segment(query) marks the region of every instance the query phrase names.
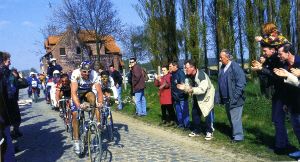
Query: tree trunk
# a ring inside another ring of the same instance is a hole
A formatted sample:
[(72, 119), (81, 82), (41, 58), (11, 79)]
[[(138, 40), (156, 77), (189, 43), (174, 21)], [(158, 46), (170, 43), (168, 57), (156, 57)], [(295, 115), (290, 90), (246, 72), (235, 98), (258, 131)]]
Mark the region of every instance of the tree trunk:
[(297, 8), (296, 6), (297, 10), (296, 25), (297, 26), (296, 29), (297, 33), (296, 31), (297, 35), (297, 50), (299, 51), (294, 51), (298, 54), (299, 54), (300, 48), (300, 0), (297, 0), (296, 4), (297, 2)]
[(238, 27), (238, 32), (239, 48), (239, 52), (241, 59), (242, 68), (244, 69), (244, 58), (243, 47), (242, 40), (243, 42), (242, 37), (242, 28), (243, 24), (242, 23), (241, 14), (239, 8), (240, 4), (240, 0), (237, 0), (236, 5), (237, 12), (238, 24), (237, 23)]
[(202, 12), (201, 16), (202, 22), (202, 36), (203, 50), (204, 60), (205, 72), (208, 73), (208, 64), (207, 49), (206, 32), (207, 29), (205, 17), (205, 4), (204, 0), (201, 0), (201, 6)]

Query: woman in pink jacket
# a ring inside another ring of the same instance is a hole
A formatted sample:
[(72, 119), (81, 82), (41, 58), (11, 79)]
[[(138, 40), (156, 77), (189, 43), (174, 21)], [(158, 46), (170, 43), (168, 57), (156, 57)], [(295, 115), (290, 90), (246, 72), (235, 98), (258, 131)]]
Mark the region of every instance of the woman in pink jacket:
[[(161, 107), (162, 115), (162, 123), (160, 124), (165, 124), (169, 123), (169, 126), (177, 124), (176, 123), (176, 118), (174, 109), (172, 104), (171, 89), (171, 84), (170, 79), (171, 81), (171, 75), (168, 71), (167, 66), (162, 66), (162, 70), (163, 76), (156, 76), (154, 81), (155, 87), (156, 85), (159, 89), (159, 94)], [(168, 111), (168, 115), (167, 113)]]

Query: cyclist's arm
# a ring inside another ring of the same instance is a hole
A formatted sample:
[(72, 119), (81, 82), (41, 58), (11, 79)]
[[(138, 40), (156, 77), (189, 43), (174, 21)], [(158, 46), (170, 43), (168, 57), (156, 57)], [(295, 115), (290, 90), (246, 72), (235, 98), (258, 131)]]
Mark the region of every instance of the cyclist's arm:
[(98, 103), (103, 103), (103, 94), (101, 88), (101, 86), (99, 82), (98, 82), (94, 84), (97, 92)]
[(61, 85), (59, 84), (57, 84), (55, 95), (55, 96), (57, 103), (59, 102), (60, 98), (60, 89)]
[(72, 80), (71, 85), (71, 96), (73, 101), (76, 106), (76, 107), (80, 107), (80, 102), (78, 96), (77, 97), (78, 83), (77, 82), (73, 82)]

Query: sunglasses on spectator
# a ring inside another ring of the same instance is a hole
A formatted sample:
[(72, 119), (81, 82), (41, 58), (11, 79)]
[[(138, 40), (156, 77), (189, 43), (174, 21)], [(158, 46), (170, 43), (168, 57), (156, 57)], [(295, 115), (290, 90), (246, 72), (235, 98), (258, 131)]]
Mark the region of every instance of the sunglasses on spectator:
[(134, 61), (130, 61), (129, 63), (134, 63)]

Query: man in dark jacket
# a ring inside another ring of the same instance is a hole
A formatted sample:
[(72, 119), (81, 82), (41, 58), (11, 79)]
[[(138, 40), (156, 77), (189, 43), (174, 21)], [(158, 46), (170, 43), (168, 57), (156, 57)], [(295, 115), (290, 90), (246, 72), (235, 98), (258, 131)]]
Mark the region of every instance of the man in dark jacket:
[(145, 116), (147, 115), (146, 106), (146, 99), (144, 95), (145, 83), (144, 75), (145, 75), (142, 68), (138, 65), (137, 66), (136, 59), (134, 58), (130, 58), (130, 62), (129, 63), (132, 68), (132, 80), (133, 92), (135, 96), (136, 108), (136, 114), (139, 116)]
[(51, 78), (53, 77), (53, 73), (56, 69), (57, 70), (60, 72), (62, 71), (62, 67), (58, 64), (56, 62), (56, 58), (51, 58), (50, 61), (47, 71), (47, 75), (50, 79)]
[(11, 162), (15, 161), (14, 150), (14, 149), (10, 133), (11, 118), (10, 118), (8, 110), (11, 107), (8, 107), (8, 102), (7, 104), (9, 93), (8, 94), (9, 86), (8, 87), (9, 80), (9, 70), (7, 65), (10, 64), (10, 54), (5, 52), (0, 52), (0, 103), (0, 110), (1, 116), (0, 123), (2, 128), (0, 130), (4, 132), (0, 134), (5, 140), (5, 144), (2, 143), (1, 148), (1, 155), (2, 161), (6, 161)]
[(244, 140), (244, 136), (242, 122), (242, 117), (243, 107), (245, 99), (244, 94), (244, 89), (246, 85), (246, 78), (242, 68), (235, 62), (231, 61), (232, 57), (230, 53), (227, 49), (223, 49), (220, 54), (220, 60), (222, 64), (218, 77), (218, 88), (219, 88), (216, 92), (216, 101), (220, 101), (220, 103), (225, 104), (227, 114), (232, 130), (232, 142), (239, 142)]
[[(295, 134), (298, 140), (299, 143), (300, 141), (300, 108), (299, 110), (300, 104), (300, 88), (294, 86), (289, 84), (284, 84), (285, 88), (285, 95), (284, 102), (287, 106), (290, 113), (292, 126)], [(284, 67), (283, 69), (279, 69), (275, 68), (274, 70), (275, 74), (279, 74), (277, 72), (280, 70), (284, 70), (284, 69), (290, 73), (292, 68), (300, 68), (300, 57), (297, 55), (293, 55), (291, 52), (292, 47), (291, 44), (287, 43), (288, 44), (284, 44), (278, 48), (278, 55), (280, 59), (280, 61), (284, 62)], [(300, 156), (300, 151), (299, 151), (292, 153), (288, 155), (299, 158)]]
[(275, 129), (275, 145), (274, 152), (277, 154), (286, 154), (289, 147), (289, 143), (288, 139), (287, 130), (285, 125), (286, 113), (283, 108), (284, 106), (284, 93), (285, 89), (284, 84), (284, 80), (281, 78), (275, 75), (273, 71), (276, 68), (283, 68), (283, 62), (280, 61), (277, 51), (275, 47), (271, 45), (261, 43), (261, 47), (263, 52), (263, 55), (267, 58), (266, 63), (267, 61), (267, 66), (261, 66), (263, 65), (256, 61), (252, 62), (251, 70), (258, 71), (268, 77), (270, 85), (273, 85), (274, 89), (274, 93), (272, 95), (272, 121), (274, 125)]
[(184, 91), (177, 88), (177, 85), (181, 84), (185, 84), (186, 80), (186, 77), (183, 71), (178, 68), (178, 63), (174, 61), (169, 64), (169, 69), (171, 72), (171, 91), (173, 104), (175, 108), (176, 113), (178, 122), (178, 127), (181, 128), (189, 128), (190, 124), (189, 117), (188, 96)]
[(123, 82), (122, 76), (119, 71), (117, 71), (114, 67), (114, 65), (110, 65), (109, 68), (111, 77), (113, 78), (115, 86), (117, 90), (118, 96), (118, 109), (121, 110), (123, 108), (122, 103), (122, 80)]

